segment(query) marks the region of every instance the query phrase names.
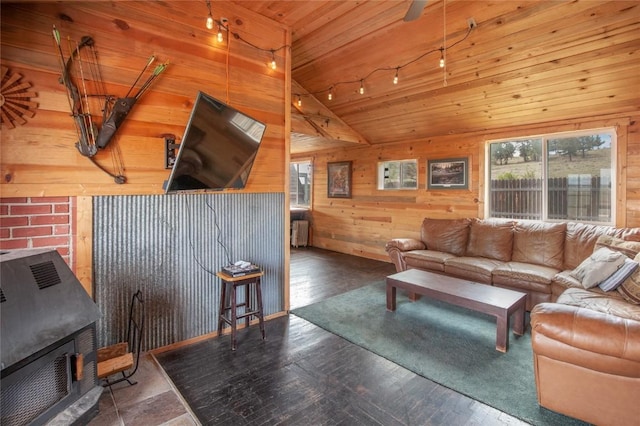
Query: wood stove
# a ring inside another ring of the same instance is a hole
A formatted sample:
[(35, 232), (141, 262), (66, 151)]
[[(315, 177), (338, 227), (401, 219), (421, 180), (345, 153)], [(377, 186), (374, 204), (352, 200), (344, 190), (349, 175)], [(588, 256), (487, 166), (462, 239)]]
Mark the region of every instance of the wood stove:
[(97, 414), (99, 397), (103, 391), (96, 378), (96, 321), (100, 316), (99, 310), (56, 250), (19, 250), (0, 253), (1, 286), (0, 290), (1, 340), (0, 350), (1, 360), (1, 402), (0, 425), (13, 426), (51, 424), (56, 425), (84, 424)]

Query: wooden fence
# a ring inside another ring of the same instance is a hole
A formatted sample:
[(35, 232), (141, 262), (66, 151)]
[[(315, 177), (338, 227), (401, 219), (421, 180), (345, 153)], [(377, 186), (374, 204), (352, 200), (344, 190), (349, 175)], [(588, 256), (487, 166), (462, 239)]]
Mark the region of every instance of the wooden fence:
[[(611, 218), (611, 186), (610, 181), (588, 175), (579, 175), (568, 177), (548, 179), (547, 196), (547, 219), (604, 222), (609, 222)], [(512, 180), (492, 180), (490, 188), (490, 216), (500, 218), (543, 220), (543, 192), (542, 179), (514, 179)]]

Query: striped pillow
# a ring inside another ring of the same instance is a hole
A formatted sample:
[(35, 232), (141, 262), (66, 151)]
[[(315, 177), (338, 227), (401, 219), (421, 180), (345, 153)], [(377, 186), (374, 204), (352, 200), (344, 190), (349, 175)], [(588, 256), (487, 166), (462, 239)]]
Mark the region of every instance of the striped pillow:
[[(639, 268), (616, 289), (628, 302), (635, 304), (640, 304), (640, 268)], [(640, 263), (640, 254), (635, 256), (634, 261), (635, 261)]]
[(627, 258), (623, 264), (610, 276), (599, 284), (599, 288), (604, 291), (610, 291), (615, 289), (631, 276), (636, 270), (640, 265), (639, 263)]

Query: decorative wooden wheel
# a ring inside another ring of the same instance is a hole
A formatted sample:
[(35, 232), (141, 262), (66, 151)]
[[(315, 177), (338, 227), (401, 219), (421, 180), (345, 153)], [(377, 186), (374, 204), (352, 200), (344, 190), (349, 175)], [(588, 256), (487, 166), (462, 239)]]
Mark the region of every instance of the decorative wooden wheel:
[(2, 66), (1, 71), (2, 77), (0, 91), (1, 124), (10, 128), (15, 128), (16, 125), (23, 125), (27, 123), (24, 117), (33, 118), (38, 104), (30, 100), (38, 95), (34, 92), (30, 91), (31, 87), (31, 83), (21, 83), (22, 74), (11, 74), (7, 67)]

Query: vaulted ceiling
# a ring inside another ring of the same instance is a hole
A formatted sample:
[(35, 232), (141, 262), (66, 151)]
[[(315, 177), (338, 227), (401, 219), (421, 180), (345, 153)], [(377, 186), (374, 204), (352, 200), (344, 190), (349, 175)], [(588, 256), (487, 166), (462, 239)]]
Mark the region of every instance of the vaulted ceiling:
[[(403, 20), (413, 1), (407, 0), (361, 1), (315, 0), (311, 1), (238, 1), (238, 4), (289, 26), (292, 30), (292, 154), (359, 144), (372, 145), (423, 139), (445, 135), (592, 117), (604, 117), (640, 109), (640, 5), (639, 1), (509, 1), (429, 0), (417, 19)], [(446, 67), (440, 68), (441, 47), (445, 47)], [(398, 83), (392, 83), (397, 71)]]

